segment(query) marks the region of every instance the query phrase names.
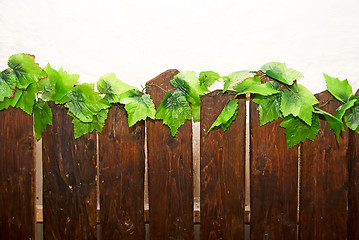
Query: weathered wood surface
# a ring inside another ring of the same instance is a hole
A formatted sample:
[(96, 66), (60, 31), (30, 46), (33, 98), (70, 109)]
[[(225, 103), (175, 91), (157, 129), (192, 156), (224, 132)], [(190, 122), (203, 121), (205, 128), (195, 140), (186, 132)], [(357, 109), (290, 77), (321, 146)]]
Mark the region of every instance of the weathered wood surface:
[(128, 127), (127, 114), (122, 106), (113, 106), (110, 110), (106, 124), (101, 134), (99, 134), (99, 155), (100, 177), (100, 203), (101, 239), (145, 239), (144, 204), (144, 182), (145, 160), (144, 144), (145, 140), (145, 125), (143, 120), (130, 128)]
[[(321, 125), (319, 133), (314, 142), (306, 140), (301, 149), (301, 181), (300, 204), (300, 220), (299, 224), (300, 228), (300, 239), (347, 239), (348, 201), (348, 162), (347, 158), (348, 150), (348, 130), (342, 133), (340, 139), (340, 144), (337, 143), (336, 136), (330, 129), (325, 120), (321, 119)], [(340, 104), (334, 100), (320, 108), (332, 114)], [(326, 91), (316, 95), (320, 105), (333, 98), (330, 93)]]
[[(150, 230), (151, 239), (193, 239), (194, 235), (193, 216), (193, 167), (192, 144), (192, 123), (189, 119), (179, 128), (175, 137), (171, 136), (170, 129), (160, 120), (147, 120), (148, 167), (149, 179)], [(174, 88), (168, 83), (179, 72), (176, 70), (168, 70), (147, 83), (147, 85), (155, 84), (167, 90)], [(163, 99), (165, 92), (156, 86), (152, 86), (147, 91), (151, 96), (157, 108)]]
[[(297, 146), (287, 149), (285, 134), (285, 129), (279, 126), (282, 120), (278, 120), (268, 123), (263, 126), (259, 126), (259, 115), (257, 109), (258, 105), (250, 101), (250, 186), (250, 192), (251, 196), (250, 205), (250, 222), (251, 220), (250, 235), (251, 239), (255, 240), (260, 239), (286, 239), (284, 240), (296, 239), (297, 235), (297, 204), (298, 200), (297, 196), (298, 178), (298, 150)], [(262, 76), (262, 81), (266, 82), (272, 79)]]
[[(348, 240), (354, 240), (359, 239), (359, 134), (351, 130), (350, 129), (349, 136), (350, 136), (349, 141), (348, 155), (349, 165), (349, 191), (348, 208), (349, 212), (348, 221)], [(356, 94), (358, 97), (359, 93), (359, 89)]]
[(201, 158), (201, 197), (200, 209), (201, 213), (200, 218), (201, 239), (244, 239), (244, 190), (245, 140), (245, 111), (245, 98), (240, 98), (238, 103), (239, 107), (238, 111), (239, 113), (225, 133), (222, 128), (214, 129), (207, 135), (208, 130), (221, 112), (228, 101), (228, 95), (215, 95), (221, 93), (216, 91), (206, 96), (202, 97), (201, 112), (201, 138), (200, 142)]
[(359, 239), (359, 134), (355, 132), (350, 130), (350, 142), (348, 151), (349, 153), (349, 199), (348, 208), (349, 212), (348, 221), (348, 239), (351, 240)]
[(96, 195), (97, 191), (96, 176), (97, 172), (96, 167), (96, 134), (87, 134), (75, 140), (73, 130), (72, 117), (67, 115), (67, 111), (64, 106), (52, 104), (53, 114), (53, 125), (48, 127), (45, 131), (43, 137), (43, 177), (44, 231), (44, 239), (74, 239), (78, 240), (83, 239), (96, 239)]
[(34, 185), (35, 173), (35, 156), (34, 152), (35, 146), (35, 140), (33, 134), (33, 124), (32, 117), (19, 109), (10, 108), (0, 112), (0, 239), (35, 239), (35, 189)]

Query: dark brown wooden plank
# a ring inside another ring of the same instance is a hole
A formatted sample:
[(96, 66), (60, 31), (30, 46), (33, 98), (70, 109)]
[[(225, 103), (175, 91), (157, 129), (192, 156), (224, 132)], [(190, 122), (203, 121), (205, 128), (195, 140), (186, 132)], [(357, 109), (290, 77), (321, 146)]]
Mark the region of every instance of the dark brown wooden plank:
[[(200, 210), (194, 210), (194, 214), (193, 221), (195, 224), (199, 224), (200, 222)], [(250, 212), (249, 210), (245, 210), (244, 213), (244, 223), (246, 224), (250, 224)], [(144, 213), (145, 223), (149, 223), (149, 210), (145, 210)], [(297, 216), (299, 213), (298, 211)], [(296, 218), (299, 219), (299, 217)]]
[(200, 201), (201, 221), (201, 239), (244, 239), (244, 189), (245, 141), (245, 98), (240, 98), (238, 102), (239, 106), (237, 118), (232, 123), (225, 133), (221, 128), (213, 130), (206, 136), (208, 130), (221, 112), (224, 107), (229, 100), (228, 95), (217, 95), (221, 91), (217, 91), (202, 97), (201, 112), (201, 144), (200, 148), (201, 156), (201, 197)]
[[(161, 120), (147, 120), (147, 129), (148, 159), (149, 183), (150, 226), (151, 239), (193, 239), (194, 234), (193, 217), (193, 169), (192, 142), (192, 122), (187, 119), (184, 125), (180, 127), (175, 137), (172, 137), (169, 128), (163, 124)], [(147, 85), (155, 84), (167, 90), (174, 88), (168, 83), (179, 72), (176, 70), (168, 70), (147, 83)], [(152, 86), (148, 90), (157, 108), (163, 99), (165, 92), (156, 86)]]
[(45, 131), (43, 137), (43, 183), (44, 225), (43, 229), (44, 235), (44, 239), (96, 239), (96, 195), (97, 191), (96, 176), (97, 172), (96, 167), (96, 134), (87, 134), (75, 140), (73, 130), (72, 117), (67, 115), (67, 110), (64, 106), (52, 104), (53, 114), (53, 125), (48, 127)]
[(144, 204), (144, 181), (145, 159), (144, 145), (145, 139), (145, 125), (143, 120), (130, 128), (128, 126), (127, 114), (122, 106), (115, 106), (110, 109), (106, 124), (101, 134), (99, 134), (99, 152), (100, 174), (100, 198), (101, 240), (111, 239), (145, 239)]
[(0, 111), (0, 239), (35, 239), (35, 189), (34, 185), (35, 173), (35, 140), (33, 134), (33, 124), (32, 117), (19, 109), (10, 108), (9, 109)]
[[(262, 126), (259, 125), (259, 115), (257, 109), (258, 105), (250, 101), (250, 195), (251, 193), (250, 208), (251, 212), (250, 219), (251, 221), (250, 234), (251, 239), (286, 239), (284, 240), (296, 239), (297, 235), (297, 207), (298, 165), (298, 150), (297, 145), (289, 149), (286, 147), (285, 129), (280, 126), (281, 120), (277, 120)], [(272, 79), (262, 77), (264, 82)]]
[[(359, 180), (359, 134), (351, 130), (350, 129), (349, 134), (348, 160), (349, 162), (349, 184), (348, 209), (349, 213), (348, 220), (348, 240), (354, 240), (359, 239)], [(357, 97), (359, 94), (359, 89), (356, 93)]]
[[(348, 131), (342, 133), (340, 140), (340, 144), (338, 144), (335, 136), (325, 121), (321, 119), (321, 127), (319, 133), (314, 142), (308, 140), (302, 145), (301, 154), (301, 179), (299, 235), (300, 233), (300, 239), (347, 239), (347, 223), (348, 215), (347, 211), (348, 203), (348, 163), (347, 159), (348, 137)], [(335, 99), (321, 109), (333, 114), (340, 104)], [(325, 103), (330, 99), (334, 98), (326, 91), (316, 95), (321, 104)]]
[(359, 134), (351, 130), (349, 131), (350, 138), (350, 142), (348, 151), (349, 153), (349, 202), (348, 207), (349, 212), (348, 221), (348, 240), (354, 240), (359, 239)]

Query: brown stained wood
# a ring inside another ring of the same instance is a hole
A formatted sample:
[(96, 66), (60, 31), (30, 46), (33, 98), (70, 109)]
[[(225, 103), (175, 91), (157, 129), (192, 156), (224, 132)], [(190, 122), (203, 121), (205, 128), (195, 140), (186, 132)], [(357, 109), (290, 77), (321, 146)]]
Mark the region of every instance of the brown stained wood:
[[(195, 210), (193, 214), (194, 215), (193, 218), (193, 222), (196, 223), (200, 223), (200, 212), (199, 210)], [(246, 210), (245, 209), (244, 216), (244, 223), (249, 224), (250, 222), (250, 211)], [(149, 223), (149, 211), (147, 210), (144, 211), (145, 223)]]
[[(36, 222), (41, 223), (43, 222), (43, 210), (41, 209), (36, 209)], [(194, 210), (193, 217), (193, 222), (196, 223), (200, 223), (200, 211), (198, 210)], [(246, 210), (245, 209), (244, 216), (244, 223), (249, 224), (250, 222), (250, 211)], [(145, 223), (149, 223), (149, 210), (144, 210), (144, 219)], [(100, 214), (100, 210), (98, 208), (97, 210), (97, 216), (101, 215)], [(100, 221), (99, 217), (97, 217), (97, 218), (97, 222), (99, 225)], [(299, 211), (297, 214), (297, 222), (299, 218)]]
[[(299, 220), (300, 231), (299, 229), (300, 239), (347, 239), (347, 226), (348, 214), (347, 210), (348, 204), (348, 162), (347, 158), (348, 150), (348, 130), (342, 133), (340, 139), (340, 144), (338, 144), (334, 133), (330, 129), (325, 120), (321, 119), (321, 124), (319, 133), (314, 142), (306, 140), (301, 149), (301, 180), (300, 203), (300, 222)], [(321, 108), (329, 113), (333, 114), (339, 105), (338, 101), (334, 100), (328, 104)], [(334, 98), (326, 91), (316, 95), (321, 104), (325, 103), (330, 99)]]
[(349, 131), (350, 138), (350, 142), (348, 151), (349, 153), (349, 201), (348, 208), (349, 206), (348, 227), (348, 239), (351, 240), (359, 239), (359, 134), (351, 130)]
[[(186, 120), (185, 124), (180, 127), (175, 137), (171, 136), (170, 129), (160, 120), (147, 120), (148, 165), (149, 179), (149, 197), (150, 219), (150, 233), (151, 239), (193, 239), (194, 235), (193, 216), (193, 167), (192, 144), (192, 124), (190, 120)], [(169, 81), (179, 72), (176, 70), (168, 70), (147, 83), (147, 85), (155, 84), (167, 90), (172, 89)], [(148, 90), (157, 108), (163, 99), (165, 92), (155, 86), (151, 86)]]
[(111, 239), (145, 239), (144, 204), (144, 182), (145, 160), (144, 144), (145, 140), (145, 125), (143, 120), (130, 128), (128, 126), (127, 114), (122, 106), (113, 106), (110, 110), (106, 124), (102, 132), (99, 136), (100, 190), (100, 198), (101, 240)]
[[(250, 238), (254, 240), (261, 239), (296, 239), (297, 235), (297, 207), (298, 165), (298, 150), (297, 146), (288, 149), (286, 144), (285, 129), (280, 126), (281, 120), (273, 121), (262, 126), (259, 125), (259, 114), (257, 110), (258, 105), (250, 101), (250, 108), (250, 192), (251, 196), (250, 205), (250, 220), (251, 224), (250, 231)], [(262, 76), (262, 81), (265, 82), (272, 79)]]
[(63, 240), (68, 239), (74, 239), (78, 240), (83, 239), (96, 239), (96, 172), (96, 146), (97, 142), (95, 133), (85, 135), (75, 140), (73, 130), (72, 117), (67, 115), (67, 110), (64, 106), (52, 104), (53, 118), (53, 125), (46, 128), (43, 137), (43, 189), (44, 239), (59, 239)]
[(29, 239), (35, 239), (35, 189), (34, 185), (35, 173), (35, 140), (33, 134), (33, 124), (32, 117), (19, 109), (10, 108), (0, 112), (0, 239), (10, 239), (14, 240)]
[[(348, 239), (351, 240), (359, 239), (359, 180), (359, 134), (351, 130), (349, 132), (349, 146), (348, 150), (349, 172), (349, 184), (348, 209), (349, 213), (348, 218)], [(359, 93), (359, 89), (356, 94), (358, 97)]]
[[(200, 213), (201, 223), (200, 227), (201, 231), (201, 239), (244, 239), (244, 185), (245, 179), (244, 175), (245, 155), (245, 118), (246, 114), (245, 107), (245, 98), (240, 98), (238, 104), (239, 105), (238, 114), (235, 120), (225, 132), (221, 128), (212, 130), (207, 136), (208, 130), (221, 112), (229, 100), (228, 95), (222, 95), (219, 90), (202, 97), (201, 114), (201, 184)], [(214, 94), (221, 94), (216, 96)]]

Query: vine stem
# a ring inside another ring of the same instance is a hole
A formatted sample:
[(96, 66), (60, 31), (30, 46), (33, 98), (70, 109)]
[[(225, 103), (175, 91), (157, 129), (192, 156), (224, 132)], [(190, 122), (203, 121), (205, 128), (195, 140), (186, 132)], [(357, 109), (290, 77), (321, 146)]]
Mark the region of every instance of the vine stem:
[(144, 87), (143, 86), (142, 93), (143, 91), (143, 90), (147, 89), (149, 87), (153, 86), (157, 87), (166, 93), (168, 92), (166, 91), (171, 91), (175, 89), (176, 88), (169, 89), (171, 90), (166, 90), (160, 86), (156, 84), (152, 83), (149, 84)]
[(286, 84), (283, 84), (284, 87), (288, 90), (292, 92), (294, 91)]
[(217, 96), (223, 93), (221, 92), (214, 94), (206, 94), (206, 96), (208, 96), (212, 97)]
[(238, 92), (237, 91), (228, 89), (228, 90), (225, 91), (229, 94), (237, 94)]
[(319, 108), (323, 107), (328, 104), (335, 99), (330, 99), (328, 100), (324, 103), (318, 106), (315, 106)]
[(227, 103), (226, 103), (227, 105), (230, 100), (231, 94), (228, 90), (227, 92)]

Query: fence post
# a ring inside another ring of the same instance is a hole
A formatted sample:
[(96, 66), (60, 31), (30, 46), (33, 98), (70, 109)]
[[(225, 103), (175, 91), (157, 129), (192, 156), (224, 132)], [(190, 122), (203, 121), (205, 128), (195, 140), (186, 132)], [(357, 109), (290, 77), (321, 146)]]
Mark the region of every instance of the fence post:
[(51, 104), (53, 115), (53, 125), (47, 127), (43, 135), (43, 199), (44, 209), (43, 213), (44, 217), (44, 239), (59, 239), (63, 240), (68, 239), (85, 240), (96, 239), (96, 196), (97, 190), (96, 176), (97, 172), (96, 165), (96, 133), (87, 134), (75, 140), (73, 130), (72, 117), (67, 115), (67, 109), (62, 105)]
[(351, 130), (349, 132), (350, 139), (349, 142), (349, 146), (348, 150), (349, 154), (349, 197), (348, 202), (349, 200), (348, 207), (349, 212), (348, 221), (348, 240), (352, 240), (359, 239), (359, 217), (358, 219), (359, 213), (359, 134)]
[[(298, 150), (297, 145), (287, 150), (284, 128), (280, 127), (280, 120), (273, 121), (263, 126), (259, 126), (259, 115), (257, 109), (258, 105), (250, 101), (250, 189), (250, 213), (251, 224), (250, 231), (251, 239), (296, 239), (297, 235), (297, 205), (298, 163)], [(260, 72), (263, 83), (272, 80), (268, 77), (265, 77)]]
[(0, 112), (0, 239), (35, 239), (35, 162), (35, 141), (33, 133), (33, 122), (32, 117), (21, 110), (21, 109), (10, 108)]
[[(307, 140), (302, 146), (301, 155), (301, 181), (300, 204), (300, 217), (299, 228), (300, 239), (347, 239), (348, 201), (348, 161), (347, 157), (348, 151), (348, 130), (342, 133), (340, 139), (340, 144), (337, 143), (336, 137), (325, 120), (321, 119), (321, 124), (319, 133), (313, 143)], [(315, 95), (321, 104), (328, 102), (329, 99), (334, 99), (321, 108), (333, 115), (339, 104), (333, 97), (326, 91)]]
[[(194, 235), (193, 216), (193, 167), (192, 144), (192, 123), (189, 119), (179, 128), (175, 137), (172, 137), (169, 128), (163, 124), (161, 120), (147, 120), (146, 124), (147, 128), (148, 160), (149, 186), (150, 228), (150, 233), (151, 239), (193, 239)], [(169, 82), (175, 75), (179, 73), (177, 70), (168, 70), (147, 83), (147, 85), (154, 84), (164, 89), (168, 90), (173, 88)], [(155, 86), (151, 86), (147, 91), (151, 96), (157, 109), (163, 98), (165, 92), (161, 89)]]
[(201, 239), (244, 239), (244, 188), (245, 176), (244, 172), (245, 158), (245, 134), (246, 124), (245, 97), (238, 98), (239, 102), (238, 115), (226, 132), (223, 132), (222, 128), (214, 129), (207, 135), (208, 130), (221, 112), (225, 105), (230, 100), (227, 94), (222, 95), (220, 91), (216, 91), (202, 97), (201, 114), (201, 144), (200, 148), (201, 156), (201, 180), (200, 209)]
[[(349, 160), (349, 185), (348, 208), (349, 212), (348, 219), (348, 239), (351, 240), (359, 239), (359, 217), (358, 219), (359, 213), (359, 134), (351, 130), (349, 132), (349, 142), (348, 153)], [(359, 94), (359, 89), (356, 93), (357, 97)]]
[(101, 240), (112, 239), (145, 239), (144, 204), (144, 182), (145, 160), (144, 144), (145, 140), (145, 125), (143, 120), (130, 128), (128, 127), (127, 114), (122, 106), (113, 106), (110, 109), (106, 124), (102, 132), (99, 136), (100, 194), (100, 206)]

